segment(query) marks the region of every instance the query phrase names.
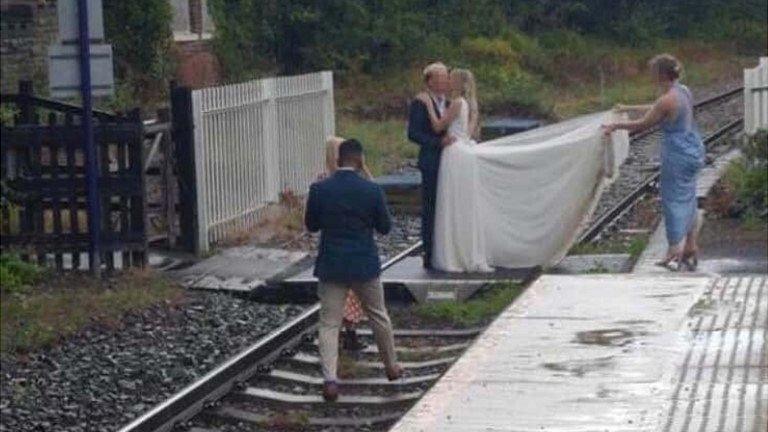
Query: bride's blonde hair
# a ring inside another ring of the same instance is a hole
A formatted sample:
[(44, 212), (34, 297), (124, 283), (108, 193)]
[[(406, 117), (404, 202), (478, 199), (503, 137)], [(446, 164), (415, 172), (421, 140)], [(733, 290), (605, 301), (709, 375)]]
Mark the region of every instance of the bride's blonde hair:
[(461, 84), (461, 88), (458, 96), (462, 96), (467, 100), (469, 107), (469, 111), (470, 125), (474, 124), (474, 128), (470, 132), (473, 137), (477, 137), (479, 130), (479, 109), (477, 99), (476, 81), (474, 75), (470, 70), (458, 68), (452, 70), (450, 74), (458, 76)]

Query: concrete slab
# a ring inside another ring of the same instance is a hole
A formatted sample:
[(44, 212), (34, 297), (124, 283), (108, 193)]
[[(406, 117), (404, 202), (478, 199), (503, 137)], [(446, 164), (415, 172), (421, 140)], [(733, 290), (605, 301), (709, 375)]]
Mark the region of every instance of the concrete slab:
[(504, 311), (428, 393), (392, 428), (392, 432), (439, 431), (717, 431), (763, 431), (768, 410), (768, 371), (765, 336), (768, 325), (768, 289), (765, 275), (730, 279), (693, 276), (596, 275), (592, 276), (542, 276), (514, 304)]
[[(656, 263), (664, 259), (666, 256), (668, 246), (666, 238), (666, 233), (664, 223), (664, 219), (662, 216), (656, 229), (649, 240), (647, 245), (641, 254), (632, 270), (633, 273), (640, 274), (654, 274), (661, 275), (670, 273), (669, 269), (656, 265)], [(699, 217), (701, 221), (705, 221), (705, 212), (699, 209)]]
[(250, 246), (240, 246), (226, 249), (216, 255), (201, 261), (183, 270), (172, 272), (173, 277), (177, 278), (185, 287), (197, 289), (228, 290), (233, 291), (248, 292), (262, 286), (268, 281), (284, 273), (289, 269), (299, 265), (309, 258), (308, 253), (262, 248)]
[[(383, 272), (381, 279), (385, 288), (390, 289), (405, 287), (413, 298), (418, 302), (447, 300), (462, 301), (466, 299), (483, 286), (491, 283), (523, 281), (533, 269), (499, 269), (491, 273), (450, 273), (424, 269), (421, 257), (415, 256), (409, 256)], [(288, 285), (314, 285), (318, 280), (311, 275), (314, 269), (310, 268), (294, 277), (289, 278), (282, 283)]]

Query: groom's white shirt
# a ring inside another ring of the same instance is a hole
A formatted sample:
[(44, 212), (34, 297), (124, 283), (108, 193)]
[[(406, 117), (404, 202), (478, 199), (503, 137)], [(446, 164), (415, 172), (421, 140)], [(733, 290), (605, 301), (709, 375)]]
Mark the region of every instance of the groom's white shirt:
[(443, 116), (444, 113), (446, 108), (446, 98), (443, 96), (439, 96), (431, 92), (429, 93), (431, 98), (434, 102), (437, 107), (437, 110), (440, 116)]

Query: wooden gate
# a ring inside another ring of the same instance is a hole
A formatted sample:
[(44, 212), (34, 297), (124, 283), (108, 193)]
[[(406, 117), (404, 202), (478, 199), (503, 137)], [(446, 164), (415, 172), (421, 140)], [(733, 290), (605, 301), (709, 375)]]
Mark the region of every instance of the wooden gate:
[[(88, 268), (90, 243), (84, 143), (80, 124), (83, 114), (81, 107), (33, 96), (31, 82), (21, 82), (18, 94), (0, 95), (0, 103), (16, 110), (15, 118), (0, 125), (1, 137), (3, 200), (0, 228), (3, 250), (17, 250), (28, 260), (60, 269), (75, 269), (84, 270)], [(99, 173), (99, 194), (102, 212), (100, 250), (107, 270), (144, 265), (147, 259), (147, 239), (145, 227), (143, 149), (144, 128), (137, 110), (125, 117), (94, 111), (94, 131)]]

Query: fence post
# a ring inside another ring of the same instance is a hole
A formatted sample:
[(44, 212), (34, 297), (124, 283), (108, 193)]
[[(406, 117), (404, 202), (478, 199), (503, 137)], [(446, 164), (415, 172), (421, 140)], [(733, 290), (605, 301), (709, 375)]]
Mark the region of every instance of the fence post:
[(330, 70), (323, 72), (323, 85), (326, 90), (327, 94), (325, 101), (326, 105), (325, 107), (326, 115), (325, 123), (326, 129), (326, 136), (335, 136), (335, 110), (333, 74)]
[(194, 126), (192, 118), (192, 94), (190, 88), (178, 86), (172, 81), (171, 86), (171, 118), (172, 126), (171, 131), (174, 147), (179, 196), (178, 203), (179, 207), (180, 243), (184, 249), (194, 253), (197, 249), (198, 243), (196, 177), (195, 168), (194, 139)]
[(18, 104), (19, 108), (19, 124), (30, 124), (33, 122), (34, 112), (34, 107), (32, 103), (33, 91), (33, 82), (29, 80), (19, 81), (19, 100)]
[(265, 164), (266, 174), (266, 185), (268, 192), (267, 199), (274, 202), (278, 202), (282, 191), (280, 167), (280, 134), (278, 122), (276, 78), (269, 78), (262, 81), (262, 93), (266, 100), (262, 134), (264, 138), (265, 158), (269, 162)]

